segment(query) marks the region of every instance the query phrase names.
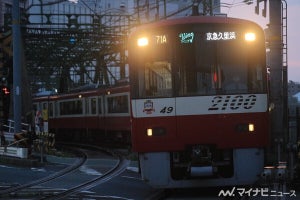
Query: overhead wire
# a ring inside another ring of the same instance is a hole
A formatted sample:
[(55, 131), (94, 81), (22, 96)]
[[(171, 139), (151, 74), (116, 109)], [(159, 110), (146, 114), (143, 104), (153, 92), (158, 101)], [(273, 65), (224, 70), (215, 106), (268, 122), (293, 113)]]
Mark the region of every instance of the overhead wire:
[(229, 14), (231, 10), (231, 8), (240, 6), (251, 5), (253, 2), (253, 0), (245, 0), (237, 2), (235, 1), (237, 0), (232, 0), (232, 2), (230, 3), (221, 3), (221, 8), (228, 8), (227, 12), (224, 13), (228, 15), (229, 15)]

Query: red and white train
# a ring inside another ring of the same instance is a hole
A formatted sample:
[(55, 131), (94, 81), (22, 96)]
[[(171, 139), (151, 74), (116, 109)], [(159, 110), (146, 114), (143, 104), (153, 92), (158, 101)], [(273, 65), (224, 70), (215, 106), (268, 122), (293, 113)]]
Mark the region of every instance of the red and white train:
[(263, 30), (256, 24), (245, 20), (223, 17), (216, 17), (194, 16), (184, 18), (162, 21), (142, 26), (131, 34), (129, 40), (129, 57), (131, 89), (132, 131), (132, 141), (133, 151), (138, 152), (142, 176), (148, 183), (156, 187), (169, 188), (251, 184), (258, 179), (264, 168), (264, 150), (269, 141), (269, 123), (265, 40)]
[(166, 188), (236, 185), (250, 184), (256, 182), (264, 167), (265, 149), (269, 142), (269, 123), (265, 40), (263, 30), (256, 24), (245, 20), (222, 17), (193, 16), (178, 19), (166, 20), (142, 26), (133, 31), (129, 38), (128, 42), (130, 85), (76, 92), (60, 95), (53, 95), (35, 98), (34, 105), (41, 110), (48, 108), (49, 122), (49, 130), (56, 132), (56, 138), (68, 141), (78, 137), (82, 141), (104, 141), (108, 138), (118, 138), (122, 141), (131, 139), (133, 151), (138, 152), (142, 176), (151, 186)]
[[(84, 89), (64, 94), (56, 94), (44, 96), (38, 96), (33, 99), (34, 108), (41, 116), (36, 118), (47, 120), (49, 132), (56, 133), (56, 139), (60, 141), (75, 141), (99, 143), (110, 142), (121, 142), (124, 144), (130, 144), (130, 111), (129, 88), (129, 84), (112, 87), (88, 89)], [(45, 123), (39, 123), (40, 127)]]

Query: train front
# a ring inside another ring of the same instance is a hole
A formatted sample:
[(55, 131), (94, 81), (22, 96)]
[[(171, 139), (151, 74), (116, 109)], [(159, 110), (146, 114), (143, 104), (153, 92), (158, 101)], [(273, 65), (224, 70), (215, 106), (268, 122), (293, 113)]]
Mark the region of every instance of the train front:
[(131, 34), (129, 41), (132, 121), (132, 140), (133, 150), (139, 153), (140, 166), (143, 179), (153, 186), (162, 188), (237, 185), (251, 184), (259, 178), (264, 166), (264, 149), (268, 143), (268, 114), (267, 77), (264, 34), (260, 27), (253, 23), (237, 19), (213, 17), (187, 17), (187, 18), (158, 22), (154, 24), (143, 26)]

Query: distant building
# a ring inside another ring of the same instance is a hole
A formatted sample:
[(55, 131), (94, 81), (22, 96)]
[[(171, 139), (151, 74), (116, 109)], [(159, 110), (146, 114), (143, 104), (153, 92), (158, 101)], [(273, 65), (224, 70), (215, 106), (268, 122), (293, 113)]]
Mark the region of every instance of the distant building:
[(288, 84), (288, 95), (291, 96), (295, 95), (295, 94), (300, 92), (300, 84), (299, 82), (295, 82), (290, 80)]
[(289, 116), (296, 116), (296, 110), (300, 108), (300, 83), (292, 81), (289, 81), (288, 86), (288, 102), (289, 112)]

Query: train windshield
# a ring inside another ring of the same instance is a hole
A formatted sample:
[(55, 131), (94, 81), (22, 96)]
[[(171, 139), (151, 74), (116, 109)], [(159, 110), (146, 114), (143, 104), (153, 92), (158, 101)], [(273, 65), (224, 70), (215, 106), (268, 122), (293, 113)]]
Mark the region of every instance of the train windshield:
[(265, 52), (264, 43), (261, 35), (257, 36), (257, 41), (251, 43), (245, 40), (243, 36), (244, 32), (242, 28), (226, 26), (220, 27), (220, 25), (202, 26), (198, 25), (190, 26), (169, 28), (167, 32), (159, 30), (152, 36), (146, 48), (131, 52), (130, 56), (135, 56), (131, 65), (135, 73), (131, 77), (134, 82), (133, 96), (142, 98), (155, 97), (166, 97), (179, 96), (225, 94), (258, 93), (262, 93), (266, 92), (266, 79)]

